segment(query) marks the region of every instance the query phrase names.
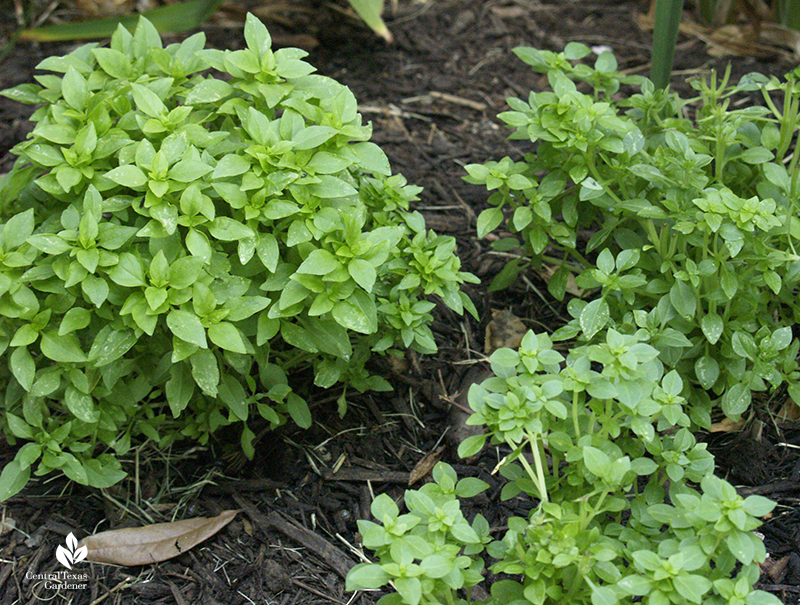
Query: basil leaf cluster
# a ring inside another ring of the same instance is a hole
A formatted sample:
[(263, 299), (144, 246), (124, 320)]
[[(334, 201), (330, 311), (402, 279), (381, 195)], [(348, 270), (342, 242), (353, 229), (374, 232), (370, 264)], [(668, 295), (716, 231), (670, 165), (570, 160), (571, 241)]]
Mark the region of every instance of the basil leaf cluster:
[(120, 26), (107, 49), (90, 43), (65, 56), (45, 59), (38, 68), (52, 72), (2, 94), (20, 102), (39, 105), (31, 119), (37, 124), (28, 139), (13, 148), (18, 160), (0, 185), (0, 376), (6, 387), (0, 424), (8, 440), (26, 442), (0, 476), (0, 500), (23, 488), (38, 460), (37, 475), (58, 469), (79, 483), (105, 488), (125, 476), (118, 461), (137, 439), (147, 438), (162, 448), (183, 437), (205, 443), (213, 432), (226, 425), (239, 424), (244, 453), (253, 456), (253, 420), (260, 417), (276, 428), (290, 419), (306, 428), (313, 420), (301, 384), (312, 382), (322, 388), (345, 385), (338, 407), (346, 411), (346, 390), (389, 389), (387, 382), (364, 367), (371, 355), (409, 348), (426, 354), (437, 350), (430, 328), (433, 294), (458, 313), (474, 308), (459, 286), (475, 278), (461, 270), (453, 239), (426, 231), (423, 216), (408, 209), (420, 189), (393, 175), (384, 152), (370, 141), (371, 126), (363, 123), (352, 91), (330, 78), (316, 75), (299, 48), (273, 50), (268, 30), (250, 14), (244, 32), (247, 47), (232, 52), (204, 48), (203, 33), (165, 48), (155, 28), (143, 18), (133, 34)]
[[(547, 268), (549, 292), (560, 300), (580, 288), (585, 296), (569, 301), (570, 323), (556, 333), (555, 339), (589, 342), (606, 326), (628, 333), (647, 329), (663, 361), (685, 377), (691, 420), (708, 429), (714, 407), (735, 421), (748, 411), (755, 394), (785, 386), (794, 402), (800, 402), (799, 340), (791, 334), (800, 312), (795, 293), (800, 281), (799, 156), (787, 154), (797, 135), (799, 70), (781, 80), (754, 73), (730, 84), (730, 72), (690, 82), (698, 95), (689, 99), (658, 89), (646, 78), (618, 73), (616, 58), (606, 50), (590, 64), (584, 61), (592, 52), (585, 44), (569, 43), (561, 53), (521, 47), (514, 52), (535, 71), (546, 74), (551, 89), (531, 93), (527, 99), (509, 99), (510, 110), (498, 116), (513, 129), (512, 138), (537, 144), (519, 163), (508, 158), (467, 166), (467, 181), (487, 187), (490, 207), (478, 216), (479, 237), (504, 226), (505, 236), (493, 244), (498, 251), (522, 250), (499, 274), (490, 288), (506, 288), (524, 268)], [(743, 93), (762, 95), (764, 105), (741, 106), (733, 100)]]

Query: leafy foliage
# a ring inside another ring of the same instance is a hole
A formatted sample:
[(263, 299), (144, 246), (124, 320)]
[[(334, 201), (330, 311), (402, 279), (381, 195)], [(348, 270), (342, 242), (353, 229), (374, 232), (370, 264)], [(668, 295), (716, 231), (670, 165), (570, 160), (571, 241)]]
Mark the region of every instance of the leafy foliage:
[[(588, 604), (749, 603), (780, 604), (773, 596), (753, 589), (766, 553), (762, 542), (752, 531), (775, 504), (761, 496), (740, 497), (729, 483), (713, 475), (713, 458), (686, 428), (689, 423), (681, 378), (675, 370), (666, 371), (645, 329), (629, 336), (607, 328), (595, 344), (573, 348), (565, 358), (552, 348), (550, 336), (528, 332), (517, 351), (502, 348), (490, 356), (494, 376), (469, 390), (470, 424), (485, 425), (489, 434), (467, 438), (458, 449), (462, 457), (476, 454), (487, 440), (511, 448), (499, 471), (508, 481), (500, 494), (503, 499), (519, 498), (537, 502), (527, 517), (509, 517), (504, 536), (494, 540), (480, 514), (470, 524), (462, 517), (459, 499), (476, 494), (485, 486), (473, 478), (458, 481), (454, 471), (442, 463), (435, 471), (435, 482), (404, 494), (408, 513), (404, 515), (386, 494), (374, 500), (372, 513), (379, 522), (359, 521), (364, 546), (375, 551), (379, 562), (358, 565), (348, 577), (349, 589), (377, 588), (392, 581), (396, 591), (378, 602), (384, 604), (482, 603), (486, 605), (583, 603)], [(491, 596), (483, 601), (460, 597), (458, 590), (482, 582), (481, 571), (486, 555), (495, 561), (490, 570), (502, 577), (491, 586)]]
[[(788, 383), (791, 396), (799, 401), (797, 355), (800, 345), (791, 332), (799, 311), (794, 298), (800, 266), (797, 253), (798, 154), (783, 164), (797, 126), (797, 72), (784, 83), (752, 75), (730, 88), (726, 78), (694, 83), (701, 94), (694, 122), (685, 117), (688, 102), (654, 87), (650, 81), (617, 74), (614, 56), (603, 52), (591, 67), (579, 62), (591, 52), (581, 44), (569, 44), (561, 54), (518, 48), (517, 55), (548, 76), (552, 90), (509, 101), (511, 111), (500, 115), (515, 131), (512, 137), (537, 143), (521, 163), (508, 158), (468, 167), (468, 181), (487, 187), (491, 206), (478, 217), (479, 237), (503, 226), (512, 235), (496, 242), (499, 251), (524, 250), (497, 276), (492, 288), (506, 287), (525, 267), (545, 262), (558, 265), (548, 289), (562, 300), (571, 273), (580, 287), (597, 296), (568, 303), (573, 320), (551, 335), (528, 332), (517, 351), (499, 348), (489, 358), (494, 376), (469, 390), (470, 424), (485, 426), (486, 433), (467, 438), (459, 447), (460, 456), (475, 456), (488, 442), (508, 452), (498, 466), (506, 481), (500, 497), (530, 503), (529, 515), (509, 518), (504, 535), (494, 537), (479, 514), (470, 525), (461, 514), (459, 486), (454, 471), (442, 464), (433, 483), (405, 493), (406, 515), (387, 496), (378, 496), (372, 511), (378, 523), (360, 521), (364, 546), (375, 551), (377, 561), (356, 566), (348, 578), (349, 589), (378, 588), (390, 583), (396, 591), (380, 599), (381, 605), (481, 604), (485, 605), (558, 604), (779, 604), (773, 596), (754, 589), (766, 551), (754, 530), (775, 505), (763, 496), (740, 497), (730, 484), (714, 475), (713, 459), (689, 428), (709, 424), (713, 402), (734, 418), (748, 409), (752, 393)], [(767, 108), (728, 109), (732, 93), (763, 88)], [(483, 602), (470, 594), (485, 563), (498, 578)], [(640, 93), (617, 101), (621, 85), (639, 85)], [(565, 356), (552, 347), (556, 340), (576, 340)], [(770, 98), (775, 89), (785, 94), (781, 111)], [(442, 520), (460, 529), (460, 536), (442, 529)], [(459, 557), (473, 557), (469, 568)]]
[[(772, 390), (785, 383), (793, 400), (800, 402), (797, 357), (800, 344), (791, 331), (800, 314), (796, 293), (800, 278), (798, 196), (800, 192), (798, 154), (786, 158), (797, 127), (799, 71), (789, 74), (784, 82), (752, 74), (730, 87), (727, 77), (693, 81), (699, 98), (687, 100), (654, 88), (648, 79), (620, 75), (613, 55), (604, 51), (591, 66), (578, 62), (589, 54), (589, 48), (572, 42), (561, 54), (524, 48), (515, 52), (537, 71), (547, 73), (552, 90), (531, 94), (528, 100), (509, 99), (511, 110), (499, 116), (514, 129), (513, 138), (534, 141), (537, 147), (520, 162), (504, 160), (467, 167), (470, 182), (484, 184), (491, 192), (491, 207), (479, 216), (480, 236), (502, 225), (515, 236), (497, 242), (505, 250), (521, 245), (527, 261), (507, 265), (492, 287), (503, 288), (528, 264), (553, 263), (559, 267), (549, 283), (550, 293), (562, 300), (571, 273), (579, 286), (596, 295), (592, 301), (571, 300), (568, 308), (573, 320), (553, 337), (589, 342), (607, 326), (627, 334), (646, 329), (662, 361), (684, 377), (684, 396), (693, 403), (688, 413), (697, 425), (708, 427), (712, 406), (718, 403), (729, 418), (738, 418), (749, 408), (753, 392)], [(762, 90), (766, 106), (731, 108), (731, 96), (737, 92)], [(622, 84), (639, 87), (639, 92), (618, 101), (616, 94)], [(785, 98), (780, 110), (771, 96), (777, 93)]]
[[(37, 475), (58, 469), (77, 482), (103, 488), (124, 476), (115, 455), (124, 455), (140, 435), (164, 446), (181, 437), (204, 441), (222, 425), (241, 424), (243, 451), (252, 456), (252, 419), (259, 416), (275, 427), (290, 418), (303, 427), (312, 423), (308, 404), (290, 383), (290, 374), (313, 373), (313, 383), (324, 388), (339, 384), (358, 390), (389, 388), (387, 382), (364, 369), (370, 354), (407, 346), (426, 354), (436, 350), (430, 327), (432, 304), (425, 297), (436, 295), (457, 312), (474, 308), (458, 287), (472, 276), (461, 271), (452, 240), (426, 231), (422, 216), (408, 211), (419, 189), (392, 175), (386, 156), (370, 139), (351, 91), (329, 78), (315, 75), (300, 49), (273, 50), (267, 29), (251, 15), (244, 30), (247, 48), (235, 51), (205, 50), (202, 33), (165, 48), (152, 24), (142, 19), (133, 35), (120, 26), (107, 49), (88, 44), (63, 57), (45, 59), (39, 68), (54, 72), (3, 94), (24, 103), (43, 104), (32, 116), (37, 124), (30, 138), (14, 148), (19, 160), (0, 184), (0, 345), (2, 382), (7, 385), (0, 424), (8, 439), (27, 442), (0, 476), (0, 499), (23, 487), (38, 459)], [(224, 80), (209, 73), (209, 67), (227, 75)]]

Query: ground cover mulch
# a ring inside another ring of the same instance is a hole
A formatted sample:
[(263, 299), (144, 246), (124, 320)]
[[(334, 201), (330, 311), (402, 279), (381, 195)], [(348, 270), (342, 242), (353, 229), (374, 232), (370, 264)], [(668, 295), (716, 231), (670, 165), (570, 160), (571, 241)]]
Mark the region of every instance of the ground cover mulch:
[[(356, 520), (368, 518), (371, 498), (384, 492), (399, 500), (414, 470), (440, 459), (450, 462), (461, 476), (477, 476), (492, 487), (469, 504), (468, 517), (480, 512), (498, 529), (520, 504), (499, 501), (500, 481), (491, 474), (498, 454), (490, 451), (468, 465), (456, 457), (448, 411), (483, 351), (485, 329), (494, 311), (510, 310), (529, 328), (552, 330), (565, 320), (564, 305), (547, 297), (545, 283), (532, 274), (505, 292), (489, 293), (485, 284), (467, 289), (482, 316), (480, 322), (440, 310), (434, 329), (441, 353), (427, 358), (409, 357), (401, 371), (378, 360), (374, 369), (395, 384), (394, 392), (353, 397), (346, 417), (336, 415), (337, 390), (316, 393), (311, 398), (316, 425), (304, 432), (292, 427), (258, 436), (254, 462), (238, 454), (236, 436), (223, 434), (206, 448), (183, 446), (163, 454), (142, 446), (127, 460), (132, 475), (117, 487), (100, 492), (44, 476), (0, 507), (3, 522), (13, 520), (17, 528), (0, 535), (0, 605), (40, 602), (87, 604), (291, 604), (374, 603), (381, 593), (346, 593), (343, 582), (348, 569), (359, 560)], [(520, 45), (559, 50), (570, 40), (614, 49), (621, 71), (648, 74), (651, 34), (637, 23), (646, 6), (633, 1), (439, 0), (402, 0), (387, 20), (396, 40), (389, 46), (327, 4), (312, 1), (266, 7), (264, 2), (229, 3), (206, 29), (210, 44), (223, 48), (242, 47), (241, 26), (234, 25), (246, 6), (261, 10), (276, 41), (307, 47), (317, 69), (351, 87), (395, 171), (425, 188), (416, 207), (435, 231), (455, 236), (464, 266), (488, 284), (505, 262), (474, 236), (476, 216), (485, 205), (486, 192), (462, 181), (464, 165), (506, 156), (519, 160), (527, 149), (523, 143), (506, 140), (507, 132), (495, 114), (505, 109), (505, 98), (542, 89), (547, 81), (514, 57), (510, 50)], [(743, 494), (761, 494), (777, 500), (778, 506), (761, 529), (770, 555), (760, 584), (788, 605), (800, 602), (800, 425), (774, 421), (784, 394), (759, 402), (745, 427), (706, 436), (720, 472)], [(71, 531), (80, 537), (98, 530), (216, 514), (229, 509), (242, 509), (236, 519), (214, 538), (168, 562), (136, 569), (82, 564), (86, 587), (58, 591), (32, 576), (61, 570), (54, 553)], [(0, 63), (0, 89), (31, 80), (34, 66), (44, 57), (69, 51), (70, 45), (19, 43)], [(688, 78), (723, 68), (729, 58), (711, 58), (701, 39), (680, 36), (672, 87), (689, 94)], [(28, 109), (0, 98), (0, 173), (8, 170), (13, 159), (7, 151), (29, 131)], [(734, 79), (753, 70), (780, 76), (795, 66), (784, 55), (732, 58)], [(0, 3), (0, 32), (7, 40), (15, 26), (11, 1)], [(0, 444), (0, 463), (14, 457), (10, 447)]]

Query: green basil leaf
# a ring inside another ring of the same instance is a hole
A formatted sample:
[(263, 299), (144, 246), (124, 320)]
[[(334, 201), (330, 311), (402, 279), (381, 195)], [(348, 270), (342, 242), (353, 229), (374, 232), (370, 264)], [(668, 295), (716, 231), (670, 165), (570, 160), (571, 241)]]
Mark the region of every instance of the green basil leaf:
[(167, 314), (166, 321), (167, 326), (174, 335), (182, 340), (195, 345), (204, 349), (207, 347), (206, 332), (199, 317), (195, 314), (188, 311), (177, 309), (173, 309)]
[(220, 372), (216, 357), (213, 352), (205, 349), (201, 349), (196, 352), (189, 358), (192, 369), (192, 375), (196, 383), (201, 389), (204, 394), (214, 397), (217, 396), (220, 377)]

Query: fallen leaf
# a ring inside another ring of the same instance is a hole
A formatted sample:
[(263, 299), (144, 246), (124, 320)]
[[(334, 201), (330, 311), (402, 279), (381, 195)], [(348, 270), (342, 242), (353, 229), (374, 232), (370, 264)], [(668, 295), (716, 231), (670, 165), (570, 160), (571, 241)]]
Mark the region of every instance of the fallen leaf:
[(790, 557), (789, 554), (779, 559), (768, 558), (761, 566), (762, 570), (763, 571), (769, 574), (773, 581), (778, 582), (782, 582), (786, 575)]
[(524, 323), (509, 310), (492, 310), (492, 319), (486, 327), (484, 347), (484, 354), (488, 356), (496, 350), (500, 348), (506, 348), (517, 349), (528, 330)]
[[(789, 59), (796, 59), (800, 54), (800, 32), (788, 28), (767, 20), (763, 16), (755, 19), (747, 18), (748, 25), (730, 24), (723, 24), (713, 27), (706, 27), (690, 20), (681, 21), (679, 31), (684, 34), (702, 40), (708, 47), (708, 53), (713, 56), (745, 56), (768, 57), (779, 54)], [(637, 15), (637, 21), (640, 27), (645, 30), (654, 29), (654, 12)]]
[(424, 456), (415, 466), (409, 474), (408, 487), (412, 486), (430, 473), (435, 465), (441, 458), (443, 453), (446, 448), (442, 446)]
[(16, 528), (16, 521), (12, 518), (7, 517), (0, 520), (0, 536), (4, 535), (12, 531)]
[(789, 422), (800, 420), (800, 407), (792, 399), (788, 399), (783, 405), (778, 413), (778, 421)]
[(134, 4), (131, 0), (74, 0), (74, 4), (78, 10), (88, 16), (95, 17), (110, 17), (133, 12)]
[(78, 546), (88, 548), (87, 561), (128, 566), (145, 565), (163, 561), (178, 556), (214, 535), (234, 519), (239, 510), (228, 510), (215, 517), (200, 517), (173, 522), (156, 524), (135, 528), (127, 528), (102, 532), (82, 539)]
[(741, 430), (745, 424), (744, 420), (733, 421), (728, 418), (723, 418), (720, 422), (714, 423), (710, 426), (709, 430), (711, 433), (720, 432), (732, 432)]

